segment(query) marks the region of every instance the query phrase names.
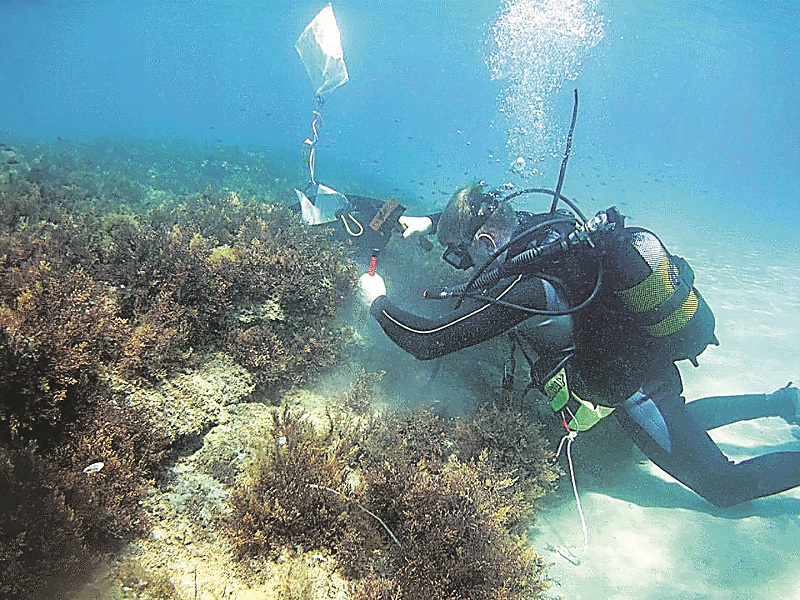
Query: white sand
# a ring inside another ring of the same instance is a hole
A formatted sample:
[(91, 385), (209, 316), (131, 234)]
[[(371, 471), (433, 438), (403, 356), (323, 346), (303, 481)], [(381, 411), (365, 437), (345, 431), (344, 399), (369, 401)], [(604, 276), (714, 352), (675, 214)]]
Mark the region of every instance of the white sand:
[[(577, 510), (567, 480), (558, 498), (552, 498), (531, 533), (532, 541), (552, 563), (551, 576), (560, 583), (550, 593), (567, 599), (800, 598), (800, 580), (797, 570), (800, 553), (800, 488), (724, 510), (714, 508), (637, 454), (640, 462), (615, 473), (605, 473), (594, 465), (577, 465), (577, 477), (590, 538), (588, 552), (582, 556), (583, 539)], [(635, 224), (655, 230), (673, 253), (686, 257), (696, 272), (696, 285), (715, 312), (720, 346), (706, 350), (697, 369), (681, 364), (687, 399), (722, 394), (770, 392), (791, 380), (800, 384), (800, 356), (796, 345), (800, 337), (800, 266), (797, 259), (797, 229), (775, 222), (770, 230), (761, 225), (748, 226), (744, 219), (731, 225), (722, 209), (705, 209), (704, 194), (679, 188), (666, 181), (648, 185), (627, 182), (630, 203), (622, 208), (636, 216)], [(775, 417), (731, 425), (711, 432), (722, 448), (734, 460), (776, 450), (800, 451), (800, 427), (791, 427)], [(574, 565), (546, 547), (563, 547), (580, 557), (580, 565)], [(601, 197), (596, 205), (592, 210), (605, 206)], [(609, 197), (608, 204), (620, 201)]]

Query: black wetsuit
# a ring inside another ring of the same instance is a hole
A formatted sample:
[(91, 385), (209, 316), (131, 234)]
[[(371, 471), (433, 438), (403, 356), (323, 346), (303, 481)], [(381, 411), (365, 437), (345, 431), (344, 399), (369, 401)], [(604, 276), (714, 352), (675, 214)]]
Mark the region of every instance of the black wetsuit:
[[(335, 237), (353, 247), (356, 258), (365, 262), (374, 250), (383, 250), (397, 229), (388, 223), (378, 231), (371, 228), (370, 223), (384, 205), (385, 201), (370, 197), (347, 194), (348, 206), (337, 213), (335, 221), (315, 226), (329, 229), (334, 232)], [(438, 214), (428, 215), (434, 225), (430, 229), (434, 231), (440, 215)], [(301, 210), (300, 203), (291, 206), (291, 210), (299, 214)], [(425, 243), (432, 247), (430, 241)]]
[[(359, 251), (368, 252), (373, 249), (382, 250), (391, 239), (391, 229), (387, 228), (380, 231), (375, 231), (369, 226), (371, 221), (383, 205), (383, 201), (369, 197), (347, 194), (348, 205), (345, 209), (338, 211), (335, 221), (315, 226), (332, 230), (337, 238), (348, 243), (352, 243)], [(301, 210), (299, 202), (291, 207), (293, 211), (299, 214)]]
[[(776, 452), (733, 464), (707, 434), (707, 430), (737, 421), (767, 416), (791, 417), (795, 411), (790, 401), (783, 405), (764, 394), (702, 399), (687, 403), (682, 395), (682, 382), (674, 360), (695, 356), (678, 357), (658, 339), (643, 335), (641, 326), (620, 308), (616, 294), (626, 277), (614, 272), (620, 257), (632, 254), (632, 239), (653, 235), (643, 230), (624, 229), (596, 249), (584, 248), (549, 263), (536, 265), (537, 270), (501, 280), (496, 286), (481, 292), (486, 296), (529, 307), (554, 310), (576, 305), (588, 297), (598, 276), (598, 265), (602, 263), (605, 276), (596, 299), (575, 315), (560, 317), (534, 316), (509, 307), (466, 298), (461, 307), (434, 318), (421, 317), (402, 310), (383, 295), (372, 304), (371, 312), (391, 340), (421, 360), (432, 359), (484, 341), (518, 327), (533, 351), (546, 362), (549, 356), (562, 357), (572, 345), (574, 354), (568, 363), (570, 386), (580, 397), (598, 404), (615, 407), (614, 415), (644, 454), (672, 476), (715, 505), (724, 507), (800, 486), (800, 452)], [(518, 232), (527, 228), (535, 216), (520, 212)], [(693, 352), (698, 353), (713, 339), (713, 317), (709, 312), (711, 331)], [(531, 244), (566, 233), (553, 230), (538, 236)], [(526, 248), (509, 248), (509, 258)]]

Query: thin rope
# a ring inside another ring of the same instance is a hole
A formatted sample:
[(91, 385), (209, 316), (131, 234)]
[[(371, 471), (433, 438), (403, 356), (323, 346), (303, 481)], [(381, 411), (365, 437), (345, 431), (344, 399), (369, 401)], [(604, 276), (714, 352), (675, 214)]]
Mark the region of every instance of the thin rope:
[[(364, 232), (364, 228), (361, 224), (350, 212), (345, 215), (339, 215), (345, 229), (350, 236), (355, 237), (360, 237)], [(356, 231), (352, 230), (348, 222), (346, 217), (349, 217), (352, 221), (358, 228)]]
[(311, 184), (316, 186), (315, 171), (315, 165), (316, 145), (319, 139), (318, 132), (318, 123), (321, 117), (319, 110), (313, 110), (313, 119), (311, 124), (311, 128), (313, 133), (313, 138), (305, 140), (310, 148), (308, 155), (308, 167)]
[(321, 95), (317, 95), (316, 102), (317, 105), (312, 114), (313, 118), (311, 123), (312, 137), (303, 141), (308, 155), (308, 160), (307, 165), (310, 178), (310, 185), (317, 185), (315, 177), (315, 169), (316, 147), (319, 140), (319, 136), (318, 129), (321, 125), (322, 114), (321, 112), (324, 99)]
[(577, 431), (570, 431), (561, 438), (556, 455), (556, 460), (559, 456), (566, 445), (566, 451), (572, 488), (576, 504), (580, 519), (584, 542), (582, 555), (588, 551), (589, 541), (588, 531), (579, 495), (576, 481), (575, 472), (571, 451), (572, 442), (577, 438)]

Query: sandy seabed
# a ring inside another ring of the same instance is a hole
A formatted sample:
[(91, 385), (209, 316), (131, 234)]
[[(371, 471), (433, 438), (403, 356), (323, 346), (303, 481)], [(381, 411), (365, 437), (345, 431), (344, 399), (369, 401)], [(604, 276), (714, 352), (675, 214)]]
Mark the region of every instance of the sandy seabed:
[[(572, 491), (566, 480), (531, 530), (531, 542), (547, 556), (554, 585), (549, 594), (568, 599), (734, 599), (800, 598), (797, 569), (800, 552), (800, 488), (727, 509), (717, 509), (682, 486), (636, 452), (625, 467), (606, 471), (586, 456), (576, 466), (576, 476), (589, 536), (588, 550), (583, 554), (584, 538)], [(695, 369), (687, 362), (680, 364), (686, 399), (717, 395), (771, 392), (791, 381), (800, 384), (800, 310), (800, 269), (797, 258), (800, 245), (798, 230), (776, 222), (770, 229), (707, 206), (706, 194), (665, 181), (647, 184), (631, 177), (618, 183), (632, 200), (622, 205), (623, 212), (636, 216), (631, 223), (654, 230), (672, 253), (686, 258), (695, 270), (696, 285), (715, 313), (720, 347), (710, 347), (699, 357), (700, 367)], [(725, 426), (710, 433), (732, 461), (774, 451), (800, 451), (800, 427), (787, 425), (781, 418), (767, 418)], [(565, 559), (556, 549), (567, 549), (577, 565)], [(619, 196), (606, 199), (609, 204), (621, 202)]]

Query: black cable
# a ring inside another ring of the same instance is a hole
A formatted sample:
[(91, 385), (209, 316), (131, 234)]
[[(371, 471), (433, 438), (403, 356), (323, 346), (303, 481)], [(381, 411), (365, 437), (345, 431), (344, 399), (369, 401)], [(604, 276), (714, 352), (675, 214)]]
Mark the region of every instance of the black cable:
[[(549, 213), (554, 216), (558, 202), (562, 197), (562, 190), (566, 173), (566, 169), (571, 150), (572, 139), (577, 118), (578, 102), (578, 90), (574, 89), (574, 103), (570, 127), (568, 133), (564, 155), (561, 166), (556, 188), (553, 194), (553, 199)], [(512, 244), (524, 236), (527, 235), (538, 229), (533, 229), (520, 234), (499, 248), (492, 256), (472, 277), (467, 283), (465, 290), (465, 294), (478, 278), (488, 267), (499, 256)], [(576, 213), (584, 224), (586, 219), (573, 203), (565, 199), (567, 203)], [(505, 201), (527, 193), (526, 189), (513, 193), (503, 199)], [(545, 223), (553, 224), (557, 222), (564, 222), (554, 219)], [(461, 301), (460, 299), (455, 308), (460, 307)]]
[(565, 178), (566, 170), (571, 148), (572, 139), (577, 117), (578, 105), (578, 90), (574, 89), (574, 104), (571, 122), (567, 138), (565, 151), (561, 166), (558, 180), (550, 210), (551, 215), (555, 213)]
[[(503, 202), (514, 199), (525, 194), (536, 193), (553, 196), (557, 193), (555, 191), (547, 188), (540, 188), (527, 188), (513, 192), (502, 199)], [(574, 201), (562, 194), (559, 194), (559, 199), (569, 206), (572, 211), (578, 218), (582, 225), (586, 223), (586, 217)]]
[[(574, 224), (575, 220), (571, 218), (563, 217), (559, 217), (543, 222), (527, 229), (512, 238), (507, 242), (498, 248), (482, 266), (476, 269), (476, 271), (466, 283), (455, 287), (450, 290), (457, 294), (461, 294), (462, 298), (476, 283), (481, 276), (496, 259), (501, 255), (512, 245), (518, 242), (522, 239), (540, 230), (553, 225), (561, 223), (565, 223)], [(500, 280), (503, 276), (508, 274), (509, 270), (502, 267), (498, 267), (486, 274), (486, 278), (481, 280), (481, 287), (487, 287)], [(513, 262), (519, 257), (515, 257), (509, 262), (515, 266), (521, 261)], [(455, 306), (456, 310), (461, 304), (461, 300)], [(463, 290), (459, 288), (463, 286)]]
[(569, 360), (574, 356), (575, 352), (570, 352), (561, 359), (558, 362), (551, 370), (542, 377), (541, 381), (546, 382), (550, 380), (560, 369), (564, 367)]
[(597, 297), (603, 282), (603, 272), (602, 263), (598, 261), (598, 273), (594, 288), (588, 297), (576, 306), (560, 311), (532, 308), (494, 298), (480, 294), (465, 294), (461, 296), (462, 301), (464, 297), (510, 308), (534, 315), (551, 316), (564, 316), (571, 315), (585, 308)]

